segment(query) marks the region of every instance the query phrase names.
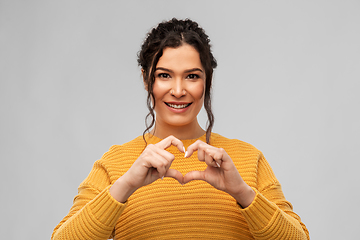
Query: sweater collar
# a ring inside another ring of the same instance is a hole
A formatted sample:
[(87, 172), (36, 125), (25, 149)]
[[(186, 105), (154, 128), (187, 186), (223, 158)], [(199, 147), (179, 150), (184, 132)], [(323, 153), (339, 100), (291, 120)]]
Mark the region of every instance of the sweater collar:
[[(185, 147), (189, 146), (196, 141), (199, 140), (206, 142), (206, 132), (205, 134), (199, 137), (200, 138), (190, 139), (180, 139), (183, 143)], [(147, 133), (146, 135), (145, 133), (145, 138), (148, 144), (155, 144), (163, 140), (163, 139), (160, 138), (153, 135), (149, 133)]]

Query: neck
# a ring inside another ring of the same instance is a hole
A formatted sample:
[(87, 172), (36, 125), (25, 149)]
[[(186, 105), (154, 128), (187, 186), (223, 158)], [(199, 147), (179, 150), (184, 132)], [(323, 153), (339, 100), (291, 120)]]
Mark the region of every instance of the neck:
[(172, 135), (181, 140), (190, 139), (194, 139), (198, 138), (202, 136), (206, 133), (197, 122), (184, 126), (172, 126), (161, 124), (159, 124), (156, 120), (155, 126), (151, 131), (150, 133), (155, 136), (159, 138), (163, 139), (171, 135)]

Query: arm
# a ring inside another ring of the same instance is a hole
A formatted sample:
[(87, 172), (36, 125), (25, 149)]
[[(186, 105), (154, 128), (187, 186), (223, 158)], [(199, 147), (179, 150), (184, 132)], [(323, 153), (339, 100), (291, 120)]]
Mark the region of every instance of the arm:
[(95, 162), (94, 166), (89, 175), (81, 184), (78, 190), (78, 194), (74, 199), (73, 205), (68, 214), (55, 228), (52, 235), (52, 240), (69, 239), (108, 239), (113, 231), (117, 220), (125, 208), (126, 204), (119, 203), (109, 194), (110, 180), (106, 170), (100, 160)]
[[(141, 187), (149, 184), (160, 178), (167, 177), (171, 177), (176, 179), (181, 183), (183, 178), (180, 172), (174, 169), (169, 169), (174, 158), (172, 154), (164, 150), (172, 145), (177, 146), (180, 151), (183, 151), (183, 145), (181, 141), (172, 136), (170, 136), (155, 145), (149, 144), (127, 172), (120, 177), (111, 185), (109, 174), (102, 160), (97, 161), (89, 175), (79, 187), (79, 194), (75, 197), (73, 205), (69, 213), (59, 224), (54, 230), (51, 240), (66, 239), (108, 239), (113, 231), (118, 219), (125, 208), (127, 199), (131, 194)], [(121, 158), (116, 160), (121, 161)]]
[(246, 208), (240, 210), (248, 223), (251, 232), (256, 239), (310, 239), (308, 231), (306, 227), (301, 221), (300, 217), (295, 213), (293, 211), (291, 203), (286, 200), (281, 189), (281, 185), (276, 178), (270, 166), (262, 154), (260, 153), (258, 163), (258, 187), (255, 189), (256, 195), (252, 203)]
[(205, 171), (194, 171), (187, 173), (184, 177), (184, 183), (194, 180), (202, 180), (207, 182), (214, 187), (231, 195), (240, 204), (239, 208), (246, 220), (250, 230), (256, 239), (284, 239), (288, 240), (295, 239), (309, 239), (309, 235), (305, 225), (301, 223), (300, 219), (292, 210), (291, 204), (285, 200), (280, 185), (275, 177), (271, 168), (261, 153), (258, 158), (257, 179), (257, 188), (252, 188), (243, 180), (229, 155), (223, 149), (214, 147), (200, 141), (197, 142), (187, 148), (188, 153), (187, 156), (191, 156), (195, 150), (198, 152), (199, 161), (203, 161), (208, 165)]

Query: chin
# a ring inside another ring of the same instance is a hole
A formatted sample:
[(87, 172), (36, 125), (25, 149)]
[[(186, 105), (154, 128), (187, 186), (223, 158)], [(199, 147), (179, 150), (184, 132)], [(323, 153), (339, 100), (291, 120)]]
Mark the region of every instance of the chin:
[(164, 121), (167, 125), (175, 127), (184, 127), (189, 126), (195, 121), (180, 119), (176, 120), (174, 119), (169, 119), (169, 121)]

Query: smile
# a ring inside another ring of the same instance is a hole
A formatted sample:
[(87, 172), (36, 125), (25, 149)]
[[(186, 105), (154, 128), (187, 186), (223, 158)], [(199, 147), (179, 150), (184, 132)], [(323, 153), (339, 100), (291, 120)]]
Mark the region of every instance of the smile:
[(178, 109), (182, 109), (187, 107), (191, 105), (193, 103), (183, 104), (173, 104), (167, 103), (165, 102), (166, 105), (173, 108)]

